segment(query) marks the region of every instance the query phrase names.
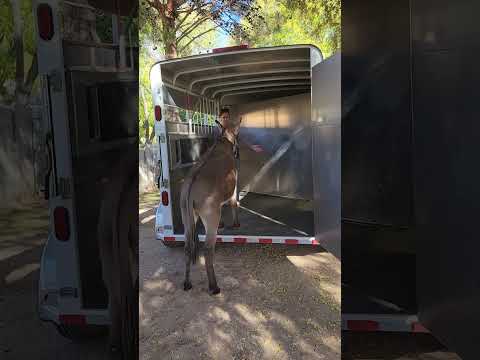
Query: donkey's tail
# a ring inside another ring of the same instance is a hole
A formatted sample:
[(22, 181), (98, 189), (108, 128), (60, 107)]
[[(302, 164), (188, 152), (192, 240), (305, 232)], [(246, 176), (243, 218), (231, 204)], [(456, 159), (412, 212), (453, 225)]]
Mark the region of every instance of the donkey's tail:
[(184, 226), (185, 234), (185, 253), (192, 264), (194, 264), (197, 262), (199, 255), (199, 242), (198, 235), (196, 229), (196, 224), (194, 216), (194, 205), (190, 195), (191, 195), (191, 190), (193, 183), (193, 179), (188, 177), (182, 189), (181, 198), (181, 209), (182, 221)]

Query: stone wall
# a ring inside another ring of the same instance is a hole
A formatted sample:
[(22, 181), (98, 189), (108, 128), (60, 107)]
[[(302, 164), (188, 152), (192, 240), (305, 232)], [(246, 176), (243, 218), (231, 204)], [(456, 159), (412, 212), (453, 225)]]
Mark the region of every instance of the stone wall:
[(157, 185), (157, 178), (159, 174), (159, 169), (158, 165), (159, 155), (158, 144), (151, 144), (139, 149), (139, 192), (142, 193), (158, 190)]
[(43, 125), (41, 115), (36, 106), (22, 107), (17, 108), (0, 105), (0, 134), (2, 134), (2, 141), (0, 141), (0, 197), (1, 201), (0, 208), (13, 207), (21, 203), (30, 201), (39, 196), (40, 191), (43, 187), (43, 176), (46, 165), (46, 155), (43, 142)]

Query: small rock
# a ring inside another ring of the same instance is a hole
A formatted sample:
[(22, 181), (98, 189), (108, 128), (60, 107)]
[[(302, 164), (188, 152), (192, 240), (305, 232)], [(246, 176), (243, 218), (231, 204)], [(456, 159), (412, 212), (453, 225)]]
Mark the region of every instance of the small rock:
[(236, 279), (230, 276), (228, 276), (224, 278), (222, 282), (227, 288), (231, 288), (238, 287), (239, 285), (239, 281)]

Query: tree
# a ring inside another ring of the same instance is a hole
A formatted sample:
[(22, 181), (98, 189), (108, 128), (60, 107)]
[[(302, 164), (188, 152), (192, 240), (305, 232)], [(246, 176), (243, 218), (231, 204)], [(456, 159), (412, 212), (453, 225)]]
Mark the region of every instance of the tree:
[(217, 29), (221, 29), (231, 35), (239, 37), (246, 33), (248, 27), (257, 17), (258, 8), (253, 0), (143, 0), (145, 21), (149, 22), (151, 26), (157, 28), (152, 32), (154, 39), (162, 43), (166, 57), (174, 58), (185, 51), (192, 43)]
[(0, 78), (0, 95), (2, 103), (24, 105), (32, 91), (38, 74), (36, 52), (34, 40), (33, 18), (32, 11), (32, 4), (30, 0), (0, 0)]
[[(154, 118), (152, 97), (151, 93), (149, 75), (151, 66), (157, 61), (166, 58), (166, 48), (162, 42), (161, 22), (158, 16), (155, 16), (156, 10), (148, 6), (141, 6), (140, 11), (139, 42), (141, 43), (139, 57), (139, 89), (140, 93), (139, 100), (139, 140), (141, 144), (149, 144), (155, 141), (154, 132)], [(206, 31), (215, 26), (209, 19), (190, 31), (189, 38), (181, 41), (181, 48), (177, 48), (177, 56), (186, 56), (203, 51), (212, 47), (219, 28), (217, 28), (212, 31)], [(184, 22), (185, 26), (193, 24), (194, 17), (192, 16)]]
[[(341, 48), (341, 0), (257, 0), (256, 4), (260, 10), (261, 16), (254, 19), (254, 26), (249, 27), (246, 35), (250, 46), (255, 47), (300, 44), (310, 44), (315, 45), (321, 49), (326, 58)], [(238, 38), (233, 41), (238, 42)]]

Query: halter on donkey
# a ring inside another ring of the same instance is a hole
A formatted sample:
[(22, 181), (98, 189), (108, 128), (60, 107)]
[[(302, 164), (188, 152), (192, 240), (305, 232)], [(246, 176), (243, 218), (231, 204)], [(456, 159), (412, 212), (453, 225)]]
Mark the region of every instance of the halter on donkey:
[(205, 262), (209, 285), (209, 293), (213, 295), (218, 294), (220, 290), (217, 285), (213, 264), (216, 239), (221, 216), (222, 205), (229, 203), (233, 210), (234, 224), (238, 224), (238, 214), (237, 187), (238, 171), (236, 165), (236, 159), (238, 155), (238, 144), (237, 139), (241, 121), (228, 119), (224, 124), (217, 122), (222, 130), (222, 135), (216, 140), (214, 144), (191, 170), (183, 183), (181, 191), (181, 213), (185, 231), (185, 258), (186, 266), (184, 286), (184, 290), (190, 290), (192, 286), (190, 279), (190, 264), (195, 264), (198, 258), (199, 239), (195, 227), (200, 216), (206, 232), (205, 245)]

